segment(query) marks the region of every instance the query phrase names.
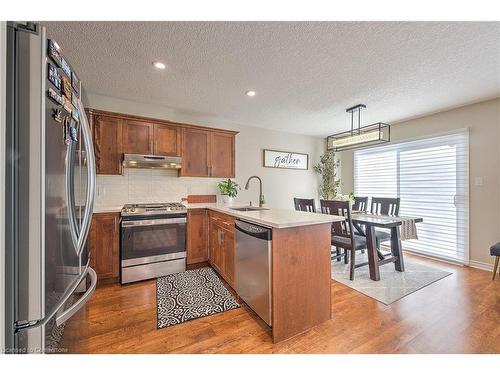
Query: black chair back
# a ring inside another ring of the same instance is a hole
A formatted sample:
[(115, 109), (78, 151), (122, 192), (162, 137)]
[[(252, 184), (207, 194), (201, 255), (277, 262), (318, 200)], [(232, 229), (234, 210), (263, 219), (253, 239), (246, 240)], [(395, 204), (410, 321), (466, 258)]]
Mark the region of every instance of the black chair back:
[(368, 203), (368, 197), (355, 197), (355, 199), (354, 203), (352, 207), (352, 210), (357, 211), (367, 211)]
[(316, 212), (315, 201), (314, 199), (313, 199), (294, 198), (294, 202), (295, 208), (297, 211)]
[(351, 212), (350, 201), (322, 200), (320, 200), (321, 212), (324, 214), (343, 216), (347, 219), (346, 220), (332, 223), (332, 236), (343, 237), (349, 239), (350, 245), (350, 249), (354, 248), (354, 244), (353, 225), (351, 217)]
[(376, 214), (398, 216), (399, 212), (400, 202), (400, 198), (380, 198), (372, 197), (371, 202), (371, 214)]

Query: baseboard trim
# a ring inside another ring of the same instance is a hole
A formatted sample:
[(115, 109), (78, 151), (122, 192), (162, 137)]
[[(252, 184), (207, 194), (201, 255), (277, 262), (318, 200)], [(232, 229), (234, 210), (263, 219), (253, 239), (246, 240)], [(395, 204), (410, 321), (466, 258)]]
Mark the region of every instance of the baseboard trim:
[(483, 270), (492, 272), (493, 270), (493, 264), (482, 262), (471, 260), (470, 259), (469, 265), (470, 267)]

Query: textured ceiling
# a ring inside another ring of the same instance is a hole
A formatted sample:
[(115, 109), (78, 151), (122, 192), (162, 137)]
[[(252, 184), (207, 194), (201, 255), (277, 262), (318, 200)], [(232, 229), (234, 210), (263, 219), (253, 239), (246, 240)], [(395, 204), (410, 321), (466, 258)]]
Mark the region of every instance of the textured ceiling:
[[(158, 104), (199, 116), (211, 116), (237, 123), (305, 134), (324, 136), (348, 128), (350, 121), (345, 108), (360, 103), (368, 105), (361, 118), (364, 124), (380, 121), (393, 122), (469, 103), (500, 96), (500, 22), (198, 22), (45, 22), (49, 37), (56, 39), (79, 74), (88, 92), (146, 103)], [(151, 64), (154, 59), (167, 63), (166, 71), (155, 70)], [(257, 96), (250, 98), (243, 94), (248, 89), (257, 90)]]

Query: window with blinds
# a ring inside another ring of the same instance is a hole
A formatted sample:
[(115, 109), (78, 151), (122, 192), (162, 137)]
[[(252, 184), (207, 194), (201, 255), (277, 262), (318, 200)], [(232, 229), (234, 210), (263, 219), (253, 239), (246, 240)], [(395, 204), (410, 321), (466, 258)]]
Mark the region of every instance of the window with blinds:
[(468, 263), (468, 200), (468, 130), (463, 130), (455, 133), (360, 150), (354, 152), (354, 177), (355, 195), (375, 197), (400, 197), (401, 201), (399, 216), (423, 216), (423, 223), (417, 224), (419, 240), (403, 241), (403, 249), (441, 258)]

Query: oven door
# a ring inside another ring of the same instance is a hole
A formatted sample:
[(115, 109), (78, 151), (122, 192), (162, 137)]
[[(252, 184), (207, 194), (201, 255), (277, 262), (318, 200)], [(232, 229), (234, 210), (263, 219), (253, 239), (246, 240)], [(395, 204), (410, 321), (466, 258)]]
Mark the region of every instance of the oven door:
[(174, 218), (167, 218), (147, 220), (122, 221), (121, 227), (121, 266), (126, 267), (157, 262), (186, 258), (186, 217), (176, 217)]

